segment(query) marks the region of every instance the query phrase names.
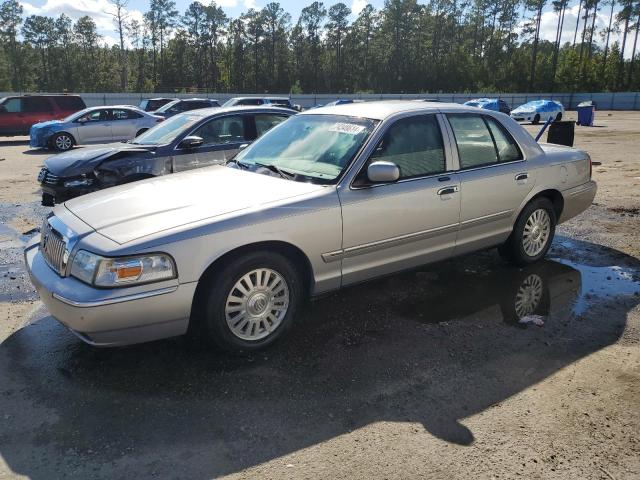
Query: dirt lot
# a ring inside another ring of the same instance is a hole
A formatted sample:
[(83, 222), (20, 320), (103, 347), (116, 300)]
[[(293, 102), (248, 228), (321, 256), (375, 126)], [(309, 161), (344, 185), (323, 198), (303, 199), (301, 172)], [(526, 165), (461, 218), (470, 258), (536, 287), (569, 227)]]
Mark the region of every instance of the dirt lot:
[[(242, 359), (190, 348), (179, 338), (126, 348), (99, 350), (83, 344), (51, 318), (41, 305), (22, 268), (21, 251), (48, 209), (40, 207), (35, 177), (45, 157), (17, 139), (0, 143), (0, 478), (214, 478), (556, 478), (621, 479), (640, 478), (640, 158), (640, 112), (597, 112), (597, 128), (578, 128), (576, 144), (591, 153), (599, 189), (593, 208), (559, 228), (549, 261), (521, 270), (504, 265), (493, 251), (469, 256), (354, 288), (312, 302), (287, 341), (262, 354)], [(514, 303), (520, 289), (532, 281), (542, 281), (543, 294), (533, 307), (544, 319), (544, 326), (518, 324)]]

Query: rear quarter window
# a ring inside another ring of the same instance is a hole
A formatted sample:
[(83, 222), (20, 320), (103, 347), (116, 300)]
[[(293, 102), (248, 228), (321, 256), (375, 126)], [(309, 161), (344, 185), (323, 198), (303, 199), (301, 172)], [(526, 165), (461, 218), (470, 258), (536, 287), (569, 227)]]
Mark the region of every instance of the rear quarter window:
[(35, 97), (27, 97), (23, 98), (23, 111), (26, 112), (38, 113), (43, 112), (51, 112), (53, 109), (53, 107), (49, 101), (49, 98), (43, 97), (33, 96)]

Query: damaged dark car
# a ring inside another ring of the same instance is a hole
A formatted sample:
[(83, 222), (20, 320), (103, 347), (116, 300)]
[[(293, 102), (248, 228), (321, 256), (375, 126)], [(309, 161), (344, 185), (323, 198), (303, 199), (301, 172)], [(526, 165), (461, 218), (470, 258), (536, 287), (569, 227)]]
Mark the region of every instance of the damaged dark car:
[(288, 109), (272, 107), (235, 107), (202, 109), (179, 114), (159, 124), (132, 140), (125, 143), (108, 144), (100, 147), (82, 148), (47, 158), (37, 180), (42, 186), (42, 205), (50, 206), (87, 193), (148, 178), (227, 162), (243, 147), (295, 113)]

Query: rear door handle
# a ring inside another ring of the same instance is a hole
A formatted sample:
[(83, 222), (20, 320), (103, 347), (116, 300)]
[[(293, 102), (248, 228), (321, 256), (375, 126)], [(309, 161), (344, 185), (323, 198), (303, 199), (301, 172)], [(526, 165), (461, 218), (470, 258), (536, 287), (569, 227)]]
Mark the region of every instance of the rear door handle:
[(437, 193), (439, 195), (446, 195), (455, 193), (459, 191), (459, 187), (457, 186), (447, 186), (449, 187), (444, 187), (438, 190)]
[(528, 179), (528, 173), (524, 172), (516, 175), (515, 178), (516, 181), (523, 181)]

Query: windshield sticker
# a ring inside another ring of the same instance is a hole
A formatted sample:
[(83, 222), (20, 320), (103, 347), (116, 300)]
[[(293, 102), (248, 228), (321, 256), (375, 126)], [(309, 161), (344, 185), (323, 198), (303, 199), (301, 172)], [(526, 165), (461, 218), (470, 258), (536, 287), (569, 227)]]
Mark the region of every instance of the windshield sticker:
[(330, 132), (344, 133), (352, 135), (357, 135), (361, 133), (365, 128), (364, 126), (354, 124), (344, 123), (337, 123), (332, 126), (329, 129)]

